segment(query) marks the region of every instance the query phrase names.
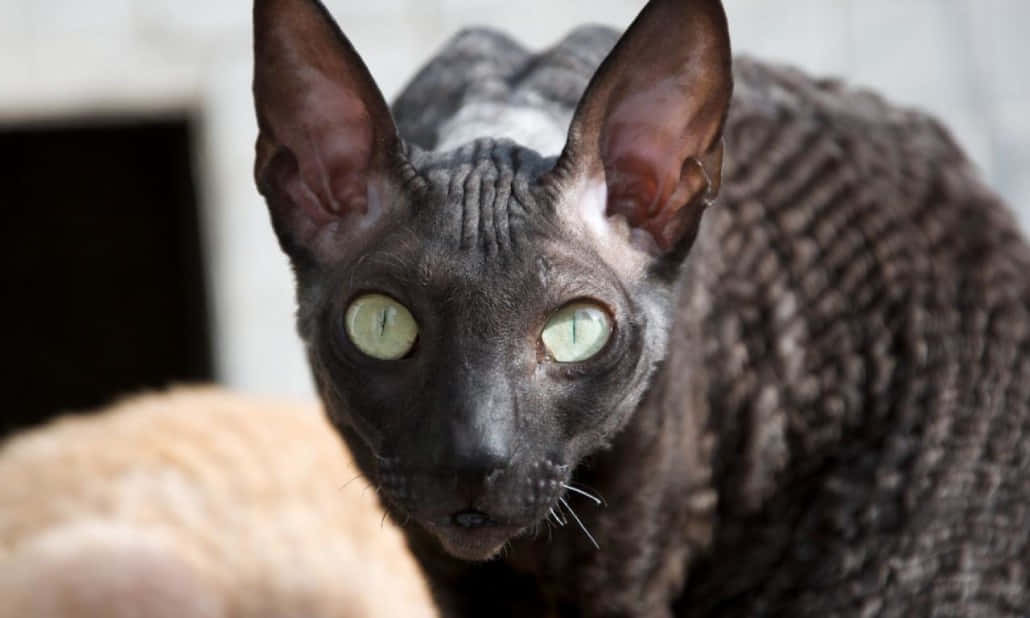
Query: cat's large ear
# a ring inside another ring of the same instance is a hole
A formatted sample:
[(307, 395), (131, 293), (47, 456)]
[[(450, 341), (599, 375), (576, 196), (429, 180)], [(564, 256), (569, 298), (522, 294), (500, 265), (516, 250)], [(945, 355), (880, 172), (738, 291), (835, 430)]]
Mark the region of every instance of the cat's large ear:
[(254, 0), (254, 28), (255, 66), (253, 87), (259, 128), (255, 172), (259, 191), (266, 197), (281, 244), (299, 268), (333, 263), (382, 220), (387, 209), (383, 180), (400, 152), (400, 141), (386, 102), (360, 57), (318, 0)]
[(722, 157), (722, 131), (732, 91), (731, 56), (725, 15), (719, 0), (651, 0), (595, 73), (574, 114), (567, 141), (554, 172), (567, 185), (598, 187), (576, 197), (575, 215), (610, 226), (615, 218), (624, 217), (634, 243), (655, 254), (663, 254), (694, 237), (705, 203), (715, 195), (720, 185)]

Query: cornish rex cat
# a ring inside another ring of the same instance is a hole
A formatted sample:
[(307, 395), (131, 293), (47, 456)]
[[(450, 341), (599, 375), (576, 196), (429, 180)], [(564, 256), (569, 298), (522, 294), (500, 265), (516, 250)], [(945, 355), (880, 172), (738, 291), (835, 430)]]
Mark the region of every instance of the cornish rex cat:
[(939, 123), (871, 95), (749, 59), (731, 60), (725, 17), (717, 0), (653, 0), (620, 40), (608, 29), (584, 27), (539, 56), (497, 33), (475, 29), (460, 34), (419, 74), (390, 111), (358, 55), (316, 0), (257, 0), (255, 93), (259, 127), (256, 178), (297, 276), (300, 332), (332, 421), (406, 533), (448, 616), (1026, 616), (1030, 603), (1030, 254), (1012, 219)]

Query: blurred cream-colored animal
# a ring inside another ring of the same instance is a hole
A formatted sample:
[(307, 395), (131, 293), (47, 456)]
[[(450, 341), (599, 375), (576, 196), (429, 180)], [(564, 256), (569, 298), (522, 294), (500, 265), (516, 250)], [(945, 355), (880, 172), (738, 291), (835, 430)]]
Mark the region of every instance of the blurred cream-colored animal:
[(130, 399), (94, 416), (68, 417), (14, 438), (0, 446), (0, 618), (288, 618), (429, 617), (435, 615), (425, 585), (397, 530), (383, 516), (374, 494), (357, 474), (344, 448), (316, 406), (283, 405), (229, 394), (219, 390), (192, 388)]

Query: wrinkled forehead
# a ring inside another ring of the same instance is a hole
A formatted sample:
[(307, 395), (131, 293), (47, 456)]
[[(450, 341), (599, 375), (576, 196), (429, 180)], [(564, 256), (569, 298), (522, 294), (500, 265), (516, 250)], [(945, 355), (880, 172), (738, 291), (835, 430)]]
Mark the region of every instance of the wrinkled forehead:
[(535, 304), (531, 300), (559, 302), (581, 296), (606, 298), (616, 295), (612, 281), (616, 278), (578, 234), (568, 228), (555, 211), (553, 197), (535, 181), (554, 163), (509, 141), (479, 140), (457, 150), (441, 153), (420, 151), (409, 157), (423, 187), (407, 194), (411, 214), (386, 231), (342, 273), (344, 288), (382, 289), (404, 300), (417, 296), (433, 301), (437, 307), (496, 306), (498, 310), (517, 312), (519, 307)]
[(472, 337), (495, 337), (522, 328), (574, 300), (586, 298), (594, 299), (613, 307), (623, 303), (625, 294), (616, 277), (597, 260), (578, 252), (571, 252), (561, 243), (542, 236), (534, 237), (532, 244), (518, 245), (511, 251), (500, 248), (494, 253), (480, 249), (459, 248), (453, 244), (419, 238), (415, 230), (407, 228), (386, 235), (380, 245), (363, 256), (341, 282), (341, 301), (369, 291), (389, 294), (410, 308), (424, 322), (431, 313), (436, 324), (446, 323)]
[(555, 224), (552, 207), (535, 181), (553, 165), (553, 159), (544, 159), (535, 152), (511, 141), (483, 138), (445, 152), (413, 152), (410, 158), (415, 171), (427, 186), (413, 205), (416, 228), (435, 244), (444, 244), (461, 251), (500, 257), (515, 255), (532, 237), (545, 236), (554, 231)]
[(349, 287), (386, 290), (404, 300), (416, 296), (433, 300), (436, 307), (491, 306), (501, 311), (516, 312), (535, 298), (546, 304), (580, 296), (613, 297), (613, 275), (587, 243), (555, 212), (556, 198), (537, 181), (555, 162), (508, 140), (481, 139), (447, 152), (411, 151), (408, 158), (415, 176), (404, 193), (410, 215), (392, 226), (343, 274)]

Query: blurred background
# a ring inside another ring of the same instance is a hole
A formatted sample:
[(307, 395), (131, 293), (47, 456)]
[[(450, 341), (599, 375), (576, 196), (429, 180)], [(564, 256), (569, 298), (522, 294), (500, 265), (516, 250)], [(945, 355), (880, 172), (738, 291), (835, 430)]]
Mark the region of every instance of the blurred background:
[[(0, 217), (5, 335), (3, 432), (57, 412), (99, 405), (122, 393), (181, 381), (214, 380), (248, 392), (304, 397), (312, 393), (305, 362), (294, 332), (292, 280), (250, 176), (256, 128), (250, 98), (250, 3), (243, 0), (0, 0)], [(1027, 230), (1030, 222), (1030, 49), (1025, 32), (1030, 23), (1030, 3), (1025, 0), (726, 0), (735, 51), (790, 64), (880, 90), (894, 101), (932, 111), (947, 123), (981, 169), (987, 181), (1007, 198)], [(531, 47), (546, 47), (573, 26), (588, 21), (625, 27), (644, 3), (640, 0), (331, 0), (327, 3), (390, 99), (444, 40), (466, 25), (487, 24), (508, 31)]]

